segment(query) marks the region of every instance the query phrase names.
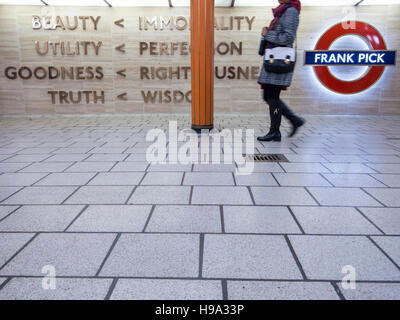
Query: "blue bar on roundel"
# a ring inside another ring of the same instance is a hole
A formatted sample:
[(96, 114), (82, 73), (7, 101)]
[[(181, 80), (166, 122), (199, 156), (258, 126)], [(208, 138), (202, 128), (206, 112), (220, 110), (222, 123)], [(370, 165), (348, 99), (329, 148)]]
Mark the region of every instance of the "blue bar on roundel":
[(396, 64), (396, 51), (383, 50), (379, 51), (335, 51), (305, 51), (305, 65), (322, 66), (347, 65), (372, 66), (392, 66)]

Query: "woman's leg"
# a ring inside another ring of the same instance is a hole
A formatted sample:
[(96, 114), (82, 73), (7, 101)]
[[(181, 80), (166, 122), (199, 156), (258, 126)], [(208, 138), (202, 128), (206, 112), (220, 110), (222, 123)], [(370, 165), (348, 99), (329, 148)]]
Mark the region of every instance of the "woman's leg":
[(282, 113), (282, 109), (279, 96), (280, 98), (281, 87), (273, 85), (266, 85), (264, 88), (264, 99), (269, 106), (270, 116), (270, 120), (271, 124), (269, 133), (265, 136), (257, 138), (260, 141), (281, 141), (280, 127), (281, 123)]
[(304, 119), (301, 118), (294, 114), (290, 108), (281, 100), (280, 100), (282, 112), (283, 115), (291, 122), (292, 126), (292, 131), (289, 136), (289, 137), (293, 137), (299, 128), (305, 123)]

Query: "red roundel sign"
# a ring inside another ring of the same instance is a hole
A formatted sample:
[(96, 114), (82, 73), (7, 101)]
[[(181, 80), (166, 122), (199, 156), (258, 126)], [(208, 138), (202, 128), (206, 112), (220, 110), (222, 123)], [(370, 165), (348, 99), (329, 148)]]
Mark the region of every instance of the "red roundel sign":
[[(319, 80), (329, 89), (335, 92), (343, 94), (353, 94), (361, 92), (372, 86), (380, 78), (384, 71), (385, 66), (372, 66), (367, 73), (357, 80), (351, 81), (347, 81), (341, 80), (332, 75), (332, 74), (327, 66), (315, 66), (314, 69)], [(316, 45), (315, 50), (329, 50), (330, 47), (335, 40), (346, 35), (357, 35), (365, 39), (371, 46), (373, 50), (387, 50), (387, 49), (384, 39), (376, 29), (370, 25), (363, 22), (355, 21), (355, 28), (347, 29), (343, 29), (342, 22), (332, 27), (324, 33)]]

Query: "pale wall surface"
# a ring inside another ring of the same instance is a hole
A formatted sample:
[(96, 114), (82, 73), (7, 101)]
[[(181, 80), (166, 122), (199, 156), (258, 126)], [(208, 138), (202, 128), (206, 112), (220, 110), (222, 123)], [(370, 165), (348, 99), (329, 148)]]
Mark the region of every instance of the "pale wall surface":
[[(94, 113), (190, 113), (190, 103), (144, 103), (141, 91), (178, 90), (186, 94), (190, 89), (190, 79), (156, 80), (140, 80), (140, 67), (189, 67), (190, 55), (152, 56), (147, 52), (140, 57), (139, 42), (190, 42), (189, 30), (180, 31), (176, 30), (139, 31), (139, 16), (151, 18), (156, 15), (168, 18), (189, 15), (189, 8), (89, 8), (57, 7), (52, 9), (33, 6), (0, 6), (0, 114), (49, 114), (62, 113), (71, 114)], [(341, 7), (305, 7), (302, 12), (298, 40), (299, 59), (293, 84), (289, 91), (284, 93), (284, 98), (297, 112), (315, 114), (383, 114), (400, 113), (400, 82), (399, 66), (386, 68), (384, 75), (374, 86), (361, 94), (346, 96), (335, 94), (323, 87), (316, 79), (312, 67), (302, 65), (304, 50), (312, 50), (322, 33), (335, 24), (343, 20), (346, 15)], [(222, 75), (224, 66), (261, 68), (261, 60), (257, 53), (261, 28), (271, 21), (271, 11), (267, 8), (216, 8), (216, 15), (227, 19), (231, 16), (256, 17), (250, 31), (246, 20), (242, 20), (241, 30), (216, 31), (216, 44), (233, 41), (238, 45), (243, 42), (243, 54), (224, 55), (216, 54), (215, 63)], [(266, 108), (257, 82), (251, 78), (247, 80), (231, 79), (215, 80), (215, 107), (217, 112), (265, 112)], [(39, 66), (72, 67), (102, 66), (104, 75), (101, 80), (23, 79), (9, 80), (3, 71), (10, 66), (35, 68)], [(366, 6), (357, 9), (357, 20), (364, 21), (376, 27), (384, 37), (389, 49), (396, 50), (400, 43), (400, 6)], [(32, 30), (32, 15), (49, 15), (60, 16), (65, 23), (65, 16), (101, 16), (97, 31), (93, 29), (93, 24), (89, 19), (86, 31), (82, 29), (81, 21), (77, 30)], [(39, 41), (41, 49), (47, 41), (70, 41), (73, 50), (75, 41), (102, 41), (98, 56), (90, 46), (87, 55), (74, 56), (60, 55), (60, 45), (55, 56), (51, 51), (46, 55), (39, 55), (35, 49), (35, 41)], [(105, 103), (85, 103), (73, 104), (60, 103), (57, 95), (54, 105), (48, 91), (72, 91), (76, 100), (79, 91), (104, 91)], [(125, 53), (118, 52), (115, 47), (125, 42)], [(125, 28), (118, 27), (113, 22), (123, 18)], [(126, 79), (115, 73), (126, 68)], [(116, 97), (123, 93), (127, 93), (125, 102)]]

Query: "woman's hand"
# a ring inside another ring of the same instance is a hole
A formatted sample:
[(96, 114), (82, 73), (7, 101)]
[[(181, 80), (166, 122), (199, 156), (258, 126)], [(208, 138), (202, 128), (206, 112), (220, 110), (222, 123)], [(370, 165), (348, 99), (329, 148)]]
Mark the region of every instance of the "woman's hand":
[(265, 26), (262, 30), (261, 35), (265, 37), (267, 35), (268, 31), (268, 30)]

